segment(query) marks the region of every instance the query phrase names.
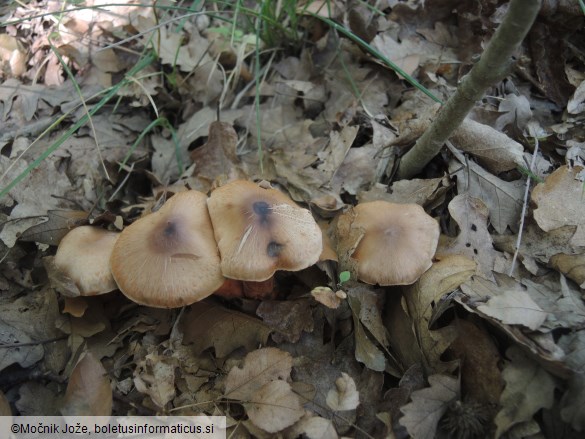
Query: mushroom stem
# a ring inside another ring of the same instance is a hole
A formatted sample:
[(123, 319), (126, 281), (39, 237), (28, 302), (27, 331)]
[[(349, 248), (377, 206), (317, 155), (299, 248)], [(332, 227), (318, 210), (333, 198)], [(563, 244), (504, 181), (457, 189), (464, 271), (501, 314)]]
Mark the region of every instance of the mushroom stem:
[(243, 281), (243, 293), (245, 297), (252, 299), (260, 300), (271, 299), (276, 299), (277, 293), (274, 287), (274, 276), (272, 276), (268, 279), (263, 281)]
[(243, 289), (242, 281), (231, 279), (226, 279), (220, 288), (216, 290), (213, 294), (225, 298), (238, 298), (244, 296)]
[(275, 299), (277, 295), (274, 286), (274, 278), (273, 276), (264, 281), (243, 281), (231, 279), (226, 279), (220, 288), (212, 294), (225, 298), (247, 298), (256, 300)]

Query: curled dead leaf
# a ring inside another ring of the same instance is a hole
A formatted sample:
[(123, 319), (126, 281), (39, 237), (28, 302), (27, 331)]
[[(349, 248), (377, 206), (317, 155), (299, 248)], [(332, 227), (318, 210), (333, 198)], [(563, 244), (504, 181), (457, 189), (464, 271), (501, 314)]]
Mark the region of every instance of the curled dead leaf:
[(337, 411), (354, 410), (359, 404), (359, 393), (357, 390), (356, 385), (351, 376), (344, 372), (341, 372), (342, 376), (335, 381), (335, 388), (330, 389), (327, 395), (326, 402), (329, 407), (333, 410)]

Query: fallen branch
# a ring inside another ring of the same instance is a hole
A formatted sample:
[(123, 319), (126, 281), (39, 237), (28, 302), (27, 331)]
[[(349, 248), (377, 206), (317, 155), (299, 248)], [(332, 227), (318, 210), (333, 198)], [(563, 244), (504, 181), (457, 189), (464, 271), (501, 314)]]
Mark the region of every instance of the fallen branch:
[(470, 72), (462, 81), (456, 91), (441, 110), (432, 124), (418, 140), (412, 149), (403, 156), (397, 172), (397, 180), (410, 178), (419, 173), (440, 151), (445, 142), (462, 122), (478, 100), (482, 97), (488, 87), (500, 81), (505, 77), (514, 61), (513, 55), (530, 29), (537, 15), (541, 5), (541, 0), (512, 0), (506, 15), (480, 59)]

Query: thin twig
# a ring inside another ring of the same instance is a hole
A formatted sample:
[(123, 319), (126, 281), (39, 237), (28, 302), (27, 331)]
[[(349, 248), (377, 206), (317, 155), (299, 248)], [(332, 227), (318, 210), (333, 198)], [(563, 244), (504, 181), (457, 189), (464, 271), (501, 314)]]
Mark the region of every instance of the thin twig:
[(57, 341), (63, 340), (68, 338), (68, 335), (64, 335), (57, 337), (53, 338), (44, 340), (34, 341), (22, 343), (18, 342), (2, 344), (0, 344), (0, 349), (7, 349), (20, 347), (33, 346), (51, 343)]
[[(521, 243), (526, 213), (528, 203), (528, 199), (530, 188), (531, 178), (528, 174), (526, 181), (525, 191), (518, 235), (515, 247), (515, 251), (513, 257), (511, 267), (510, 266), (509, 276), (512, 277), (516, 262), (518, 256)], [(539, 146), (539, 142), (538, 137), (534, 136), (535, 141), (535, 145), (533, 154), (530, 166), (530, 172), (534, 174), (534, 169)]]

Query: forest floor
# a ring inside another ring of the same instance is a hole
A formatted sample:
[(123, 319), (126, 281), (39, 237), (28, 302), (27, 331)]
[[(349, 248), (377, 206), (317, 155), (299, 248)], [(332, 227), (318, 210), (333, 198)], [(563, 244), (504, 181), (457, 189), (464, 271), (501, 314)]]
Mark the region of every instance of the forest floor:
[[(0, 415), (226, 415), (229, 437), (374, 437), (430, 439), (434, 437), (579, 438), (585, 430), (585, 60), (584, 12), (579, 2), (547, 1), (527, 36), (506, 79), (490, 88), (437, 156), (415, 178), (396, 179), (400, 158), (417, 141), (482, 53), (508, 9), (506, 0), (463, 2), (454, 0), (173, 2), (29, 0), (0, 5)], [(53, 258), (60, 240), (75, 226), (90, 225), (117, 232), (158, 208), (172, 195), (190, 188), (207, 194), (235, 179), (269, 183), (312, 212), (332, 249), (338, 248), (335, 219), (351, 206), (376, 200), (418, 204), (440, 224), (441, 234), (432, 267), (411, 285), (381, 287), (360, 282), (351, 263), (353, 248), (297, 272), (277, 272), (271, 290), (253, 295), (236, 291), (211, 296), (184, 308), (154, 308), (133, 303), (119, 291), (86, 297), (54, 267)]]

